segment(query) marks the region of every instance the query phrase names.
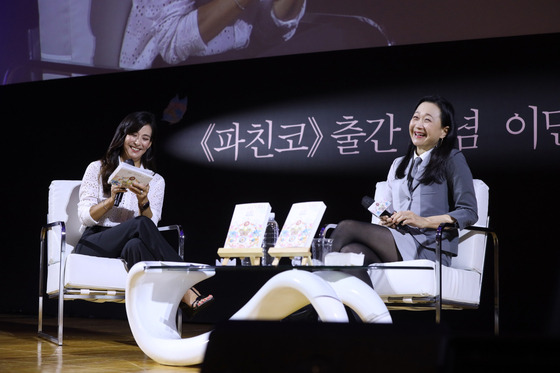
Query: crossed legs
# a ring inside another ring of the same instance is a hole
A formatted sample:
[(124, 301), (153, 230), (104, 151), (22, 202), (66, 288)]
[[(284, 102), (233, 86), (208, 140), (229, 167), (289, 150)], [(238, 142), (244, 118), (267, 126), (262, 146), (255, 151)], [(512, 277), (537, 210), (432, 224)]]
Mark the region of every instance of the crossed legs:
[(350, 220), (344, 220), (339, 223), (331, 236), (333, 240), (333, 251), (359, 253), (364, 254), (364, 264), (368, 265), (374, 263), (390, 262), (403, 260), (396, 246), (393, 236), (388, 228), (378, 225), (365, 222)]
[[(172, 246), (168, 243), (151, 219), (141, 216), (126, 221), (116, 226), (93, 233), (86, 231), (76, 247), (75, 252), (81, 254), (101, 257), (118, 258), (125, 260), (128, 269), (138, 262), (143, 261), (167, 261), (182, 262), (183, 260)], [(183, 298), (183, 302), (190, 306), (197, 306), (209, 300), (211, 296), (207, 297), (203, 297), (194, 289), (189, 289)]]

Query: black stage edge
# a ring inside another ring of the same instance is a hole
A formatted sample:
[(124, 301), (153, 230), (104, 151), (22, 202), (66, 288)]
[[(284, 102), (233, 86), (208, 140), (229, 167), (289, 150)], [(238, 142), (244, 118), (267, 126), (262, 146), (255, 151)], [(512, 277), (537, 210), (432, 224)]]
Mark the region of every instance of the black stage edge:
[(560, 367), (556, 356), (560, 339), (544, 337), (527, 338), (482, 336), (452, 336), (441, 326), (420, 327), (416, 326), (406, 327), (401, 326), (352, 323), (348, 324), (325, 323), (242, 321), (229, 321), (217, 325), (211, 335), (201, 373), (226, 372), (308, 372), (313, 373), (342, 372), (496, 372), (511, 368), (542, 372), (557, 372)]

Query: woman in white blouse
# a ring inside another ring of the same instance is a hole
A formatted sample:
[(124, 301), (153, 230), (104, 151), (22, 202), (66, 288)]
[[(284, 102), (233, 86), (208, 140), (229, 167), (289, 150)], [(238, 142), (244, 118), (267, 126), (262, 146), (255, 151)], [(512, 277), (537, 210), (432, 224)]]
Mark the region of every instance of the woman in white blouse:
[[(152, 147), (155, 136), (155, 119), (152, 113), (145, 112), (137, 112), (126, 115), (117, 128), (111, 143), (103, 158), (89, 164), (84, 174), (79, 193), (78, 214), (81, 222), (83, 234), (75, 249), (75, 253), (103, 257), (123, 258), (128, 268), (140, 261), (183, 261), (175, 250), (158, 231), (157, 225), (161, 217), (164, 196), (165, 182), (162, 176), (156, 173), (148, 185), (144, 185), (137, 182), (127, 188), (109, 184), (107, 179), (120, 163), (131, 160), (136, 167), (154, 170), (154, 153)], [(189, 316), (214, 300), (212, 295), (202, 296), (193, 287), (184, 295), (181, 307)], [(114, 204), (120, 192), (122, 197), (120, 203)]]
[(151, 67), (156, 57), (160, 56), (168, 64), (177, 64), (185, 61), (192, 56), (204, 56), (215, 55), (230, 51), (244, 49), (255, 39), (265, 43), (272, 44), (288, 40), (293, 36), (304, 13), (306, 0), (134, 0), (127, 24), (121, 50), (120, 66), (124, 68), (143, 69)]

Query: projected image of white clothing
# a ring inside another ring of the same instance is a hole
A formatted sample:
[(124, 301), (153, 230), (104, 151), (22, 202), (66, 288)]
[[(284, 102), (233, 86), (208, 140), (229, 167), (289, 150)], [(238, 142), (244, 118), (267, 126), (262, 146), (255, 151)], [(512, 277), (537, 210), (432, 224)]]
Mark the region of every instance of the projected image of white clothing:
[[(33, 79), (46, 79), (183, 65), (187, 65), (335, 51), (354, 50), (382, 47), (548, 33), (557, 33), (559, 29), (557, 1), (543, 1), (538, 4), (531, 0), (520, 0), (504, 14), (501, 3), (480, 0), (456, 1), (435, 0), (429, 8), (423, 2), (409, 1), (404, 4), (389, 0), (364, 1), (360, 0), (106, 0), (24, 0), (37, 2), (38, 25), (29, 29), (27, 51), (32, 58), (40, 62), (43, 74), (33, 74)], [(17, 68), (10, 66), (5, 74), (7, 82)]]
[[(142, 69), (151, 67), (155, 58), (160, 56), (166, 64), (176, 64), (187, 61), (191, 56), (209, 56), (246, 48), (252, 43), (273, 44), (288, 40), (293, 36), (305, 11), (305, 0), (213, 0), (209, 1), (191, 0), (134, 0), (125, 32), (120, 59), (120, 66), (125, 68)], [(284, 10), (276, 7), (282, 3), (286, 4)]]

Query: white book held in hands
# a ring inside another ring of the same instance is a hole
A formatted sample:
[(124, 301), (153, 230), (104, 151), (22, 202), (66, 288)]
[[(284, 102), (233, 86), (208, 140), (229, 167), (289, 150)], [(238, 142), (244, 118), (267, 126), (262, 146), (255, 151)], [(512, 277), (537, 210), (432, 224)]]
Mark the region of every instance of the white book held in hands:
[(145, 185), (149, 184), (153, 177), (154, 173), (153, 171), (147, 169), (139, 168), (124, 162), (121, 162), (115, 170), (109, 177), (109, 183), (113, 185), (118, 185), (123, 186), (128, 188), (135, 181)]

